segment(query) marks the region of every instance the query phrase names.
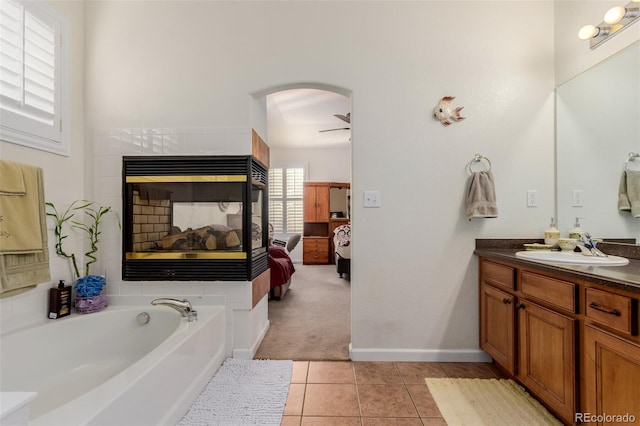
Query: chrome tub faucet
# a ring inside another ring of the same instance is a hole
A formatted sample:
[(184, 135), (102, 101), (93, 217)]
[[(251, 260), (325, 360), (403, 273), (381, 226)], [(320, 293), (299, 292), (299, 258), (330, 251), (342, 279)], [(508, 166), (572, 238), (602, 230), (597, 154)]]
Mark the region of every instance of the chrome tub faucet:
[(187, 318), (188, 322), (192, 322), (197, 320), (197, 311), (193, 309), (191, 303), (186, 299), (178, 300), (180, 299), (166, 298), (157, 298), (150, 303), (153, 305), (163, 305), (171, 307), (175, 309), (180, 312), (182, 316)]

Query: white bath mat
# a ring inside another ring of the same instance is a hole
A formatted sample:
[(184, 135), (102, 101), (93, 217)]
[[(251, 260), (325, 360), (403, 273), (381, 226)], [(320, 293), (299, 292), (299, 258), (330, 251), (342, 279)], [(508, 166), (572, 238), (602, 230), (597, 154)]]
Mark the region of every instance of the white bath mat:
[(281, 422), (291, 378), (293, 361), (261, 360), (243, 360), (228, 358), (223, 364), (193, 403), (191, 407), (177, 425), (184, 426), (221, 426), (244, 425), (278, 426)]

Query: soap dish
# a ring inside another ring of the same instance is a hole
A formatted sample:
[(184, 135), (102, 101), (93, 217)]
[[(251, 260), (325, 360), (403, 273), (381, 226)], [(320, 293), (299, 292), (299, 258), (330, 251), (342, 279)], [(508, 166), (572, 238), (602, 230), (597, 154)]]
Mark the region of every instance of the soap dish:
[(536, 243), (533, 243), (529, 244), (524, 244), (525, 250), (551, 250), (553, 247), (553, 245), (547, 244)]

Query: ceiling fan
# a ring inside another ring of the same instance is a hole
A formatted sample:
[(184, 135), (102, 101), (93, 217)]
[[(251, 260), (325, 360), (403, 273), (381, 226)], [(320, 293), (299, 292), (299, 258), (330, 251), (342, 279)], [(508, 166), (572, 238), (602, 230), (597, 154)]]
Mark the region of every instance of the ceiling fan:
[[(334, 114), (334, 116), (347, 123), (350, 124), (350, 113), (345, 114), (347, 115), (338, 114)], [(343, 127), (341, 128), (335, 128), (331, 129), (319, 130), (319, 132), (328, 132), (342, 130), (350, 130), (350, 127)]]

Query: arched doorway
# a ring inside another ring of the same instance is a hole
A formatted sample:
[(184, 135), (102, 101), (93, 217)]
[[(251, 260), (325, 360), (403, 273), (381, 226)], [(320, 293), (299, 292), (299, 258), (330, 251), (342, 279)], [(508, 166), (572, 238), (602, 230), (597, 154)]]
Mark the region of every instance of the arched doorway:
[[(300, 178), (308, 184), (312, 182), (351, 182), (351, 92), (343, 88), (319, 84), (298, 83), (271, 88), (252, 95), (266, 108), (267, 124), (267, 142), (270, 147), (272, 173), (279, 173), (279, 179), (271, 177), (270, 186), (276, 181)], [(290, 254), (296, 268), (290, 290), (280, 299), (272, 299), (269, 303), (270, 329), (256, 354), (256, 358), (314, 360), (349, 360), (350, 328), (350, 277), (339, 275), (334, 261), (323, 265), (310, 265), (303, 262), (304, 239)], [(278, 205), (270, 214), (270, 221), (274, 219), (274, 239), (286, 242), (294, 233), (303, 233), (302, 212), (303, 200), (294, 198), (301, 195), (302, 181), (290, 186), (285, 183), (283, 187), (271, 189), (270, 205)], [(293, 198), (289, 200), (287, 192), (295, 187)], [(345, 209), (345, 217), (350, 217), (350, 209)]]

